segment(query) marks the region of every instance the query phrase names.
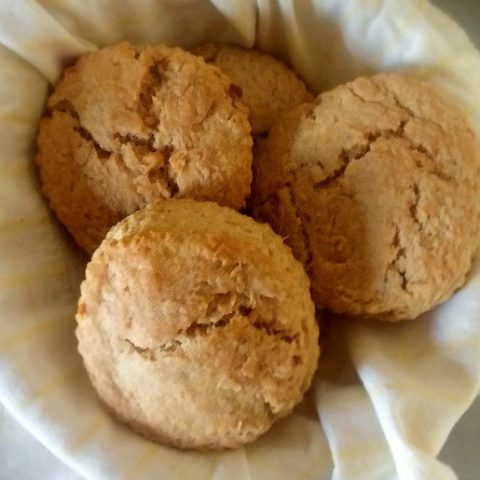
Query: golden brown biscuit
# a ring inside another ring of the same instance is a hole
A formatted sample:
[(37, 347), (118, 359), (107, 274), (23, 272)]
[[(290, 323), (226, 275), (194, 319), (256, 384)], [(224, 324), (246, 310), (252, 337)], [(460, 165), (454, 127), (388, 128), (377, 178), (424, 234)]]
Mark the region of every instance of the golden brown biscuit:
[(239, 99), (237, 90), (226, 76), (197, 57), (180, 49), (163, 46), (136, 46), (123, 42), (81, 57), (75, 65), (67, 70), (47, 102), (47, 113), (40, 123), (37, 160), (44, 191), (54, 211), (84, 249), (90, 252), (100, 243), (110, 227), (122, 218), (156, 198), (189, 197), (201, 200), (212, 200), (234, 208), (241, 208), (249, 192), (251, 179), (251, 138), (247, 110)]
[(98, 394), (117, 417), (148, 438), (179, 447), (205, 449), (230, 448), (252, 441), (269, 428), (275, 420), (287, 414), (300, 400), (310, 384), (318, 359), (318, 331), (306, 273), (282, 241), (270, 228), (232, 210), (210, 202), (200, 203), (189, 200), (168, 200), (155, 202), (128, 217), (112, 228), (87, 267), (77, 312), (79, 350)]
[(215, 65), (230, 77), (233, 83), (241, 87), (243, 93), (242, 97), (250, 112), (249, 116), (252, 126), (252, 133), (256, 135), (267, 132), (277, 122), (278, 118), (303, 102), (310, 101), (314, 98), (307, 90), (304, 84), (293, 71), (284, 64), (270, 55), (255, 49), (248, 49), (224, 44), (208, 43), (195, 47), (191, 52), (204, 58), (206, 62)]
[(446, 299), (463, 284), (476, 250), (479, 227), (478, 197), (479, 159), (473, 134), (460, 110), (440, 92), (427, 83), (396, 74), (385, 74), (366, 78), (361, 78), (321, 95), (314, 103), (298, 107), (273, 128), (268, 138), (259, 147), (254, 163), (253, 205), (256, 217), (268, 221), (287, 241), (310, 275), (314, 299), (318, 307), (353, 314), (377, 315), (393, 320), (414, 318)]

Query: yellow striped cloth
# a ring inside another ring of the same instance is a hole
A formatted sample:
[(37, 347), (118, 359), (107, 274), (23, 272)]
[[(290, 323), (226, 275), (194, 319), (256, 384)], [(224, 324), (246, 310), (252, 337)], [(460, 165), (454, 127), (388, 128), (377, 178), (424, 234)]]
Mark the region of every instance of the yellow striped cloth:
[(478, 264), (468, 284), (447, 303), (418, 322), (384, 327), (373, 323), (360, 325), (344, 320), (333, 326), (320, 372), (304, 404), (255, 443), (237, 451), (202, 454), (181, 452), (147, 442), (111, 420), (101, 407), (88, 382), (76, 349), (73, 315), (85, 261), (49, 211), (41, 195), (32, 162), (37, 121), (42, 110), (49, 82), (58, 79), (63, 61), (100, 46), (126, 38), (134, 41), (159, 42), (188, 46), (207, 39), (259, 46), (287, 58), (317, 92), (363, 73), (394, 69), (407, 70), (444, 86), (464, 102), (475, 126), (480, 126), (480, 57), (461, 30), (425, 1), (383, 0), (106, 0), (42, 0), (3, 0), (0, 5), (0, 401), (18, 421), (61, 459), (86, 478), (117, 479), (237, 479), (440, 480), (456, 478), (453, 472), (435, 458), (453, 425), (478, 393), (480, 378), (480, 273)]

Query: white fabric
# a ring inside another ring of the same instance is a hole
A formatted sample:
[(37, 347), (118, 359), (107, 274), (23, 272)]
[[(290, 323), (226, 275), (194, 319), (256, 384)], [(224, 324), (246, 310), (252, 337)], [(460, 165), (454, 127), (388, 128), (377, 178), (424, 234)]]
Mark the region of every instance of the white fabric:
[(452, 470), (435, 459), (451, 428), (478, 393), (480, 382), (480, 265), (476, 266), (467, 285), (444, 305), (415, 322), (395, 325), (356, 322), (345, 319), (329, 320), (324, 327), (324, 354), (313, 388), (301, 406), (258, 441), (237, 451), (201, 454), (181, 452), (147, 442), (111, 420), (98, 403), (76, 352), (73, 314), (85, 260), (53, 218), (41, 196), (32, 163), (35, 131), (50, 81), (56, 81), (64, 63), (79, 54), (124, 38), (134, 41), (165, 42), (187, 47), (203, 40), (229, 41), (249, 46), (255, 44), (290, 61), (316, 93), (362, 73), (394, 69), (407, 70), (444, 86), (462, 99), (476, 128), (480, 125), (480, 56), (459, 28), (425, 1), (383, 0), (42, 0), (0, 0), (0, 401), (28, 431), (77, 472), (90, 479), (277, 479), (328, 479), (343, 480), (444, 480), (456, 478)]
[(0, 463), (1, 469), (0, 477), (4, 480), (82, 480), (82, 478), (52, 454), (27, 431), (20, 426), (9, 414), (0, 403)]

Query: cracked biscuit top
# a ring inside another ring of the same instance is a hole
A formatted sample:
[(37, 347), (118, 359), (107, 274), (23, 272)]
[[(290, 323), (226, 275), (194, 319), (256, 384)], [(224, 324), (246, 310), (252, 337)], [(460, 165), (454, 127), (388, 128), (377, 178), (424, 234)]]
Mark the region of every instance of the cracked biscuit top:
[(278, 120), (281, 116), (301, 103), (313, 100), (313, 96), (309, 93), (301, 79), (289, 68), (283, 63), (267, 53), (254, 49), (249, 49), (231, 45), (218, 43), (207, 43), (199, 45), (192, 50), (193, 53), (204, 58), (206, 62), (216, 66), (231, 78), (232, 82), (240, 87), (243, 93), (242, 99), (249, 109), (249, 117), (252, 127), (252, 134), (257, 135), (267, 132)]
[(392, 320), (413, 318), (445, 300), (464, 282), (476, 250), (479, 230), (479, 158), (474, 136), (462, 113), (444, 94), (425, 82), (396, 74), (383, 74), (367, 78), (361, 78), (323, 94), (313, 103), (300, 106), (285, 117), (272, 129), (268, 138), (258, 146), (254, 161), (253, 201), (255, 216), (269, 222), (276, 232), (284, 236), (298, 259), (302, 261), (311, 279), (313, 296), (317, 306), (341, 313), (373, 315)]
[(81, 57), (73, 67), (67, 69), (47, 103), (47, 112), (39, 126), (37, 160), (43, 189), (53, 209), (80, 245), (90, 253), (95, 249), (113, 224), (152, 200), (160, 198), (185, 197), (213, 201), (237, 209), (243, 206), (250, 189), (251, 175), (251, 136), (247, 109), (240, 100), (238, 90), (225, 75), (199, 58), (180, 49), (163, 46), (136, 46), (123, 42)]
[(309, 292), (309, 281), (300, 263), (295, 260), (290, 250), (270, 228), (232, 210), (213, 203), (174, 199), (154, 202), (114, 226), (88, 264), (77, 311), (79, 349), (92, 381), (101, 398), (117, 417), (148, 438), (183, 448), (231, 448), (253, 440), (268, 429), (275, 420), (287, 414), (300, 400), (310, 384), (318, 359), (318, 329)]

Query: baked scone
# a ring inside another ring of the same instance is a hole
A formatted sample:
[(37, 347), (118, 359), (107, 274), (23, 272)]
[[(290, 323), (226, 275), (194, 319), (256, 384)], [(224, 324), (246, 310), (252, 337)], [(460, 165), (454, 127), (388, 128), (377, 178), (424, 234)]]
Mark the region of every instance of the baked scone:
[(136, 46), (123, 42), (80, 57), (74, 66), (68, 69), (48, 100), (46, 116), (40, 122), (37, 159), (43, 189), (58, 217), (85, 250), (92, 253), (114, 223), (153, 200), (160, 198), (183, 197), (214, 201), (236, 209), (243, 207), (250, 190), (251, 176), (251, 135), (247, 109), (240, 100), (238, 90), (225, 75), (199, 58), (178, 48), (169, 48), (165, 46)]
[(464, 282), (476, 250), (479, 230), (478, 192), (479, 160), (474, 135), (462, 113), (444, 93), (425, 82), (397, 74), (382, 74), (367, 78), (361, 78), (323, 94), (313, 103), (300, 106), (285, 117), (272, 129), (268, 138), (259, 146), (254, 162), (253, 204), (256, 217), (268, 221), (292, 248), (297, 258), (302, 261), (311, 279), (313, 296), (317, 306), (339, 313), (374, 315), (391, 320), (414, 318), (446, 299)]
[(154, 202), (113, 227), (88, 264), (77, 311), (79, 349), (90, 377), (99, 395), (114, 415), (148, 438), (181, 448), (212, 449), (231, 448), (253, 440), (268, 429), (274, 421), (292, 410), (309, 386), (316, 367), (319, 353), (318, 330), (309, 291), (309, 281), (300, 263), (295, 260), (290, 250), (270, 228), (232, 210), (210, 202), (200, 203), (185, 199)]
[(277, 122), (278, 118), (303, 102), (310, 101), (314, 98), (307, 90), (304, 84), (293, 71), (284, 64), (270, 55), (256, 49), (248, 49), (230, 45), (217, 43), (207, 43), (195, 47), (191, 52), (204, 58), (206, 62), (215, 65), (230, 77), (233, 83), (241, 87), (243, 100), (250, 112), (249, 116), (252, 127), (252, 134), (257, 135), (267, 132)]

